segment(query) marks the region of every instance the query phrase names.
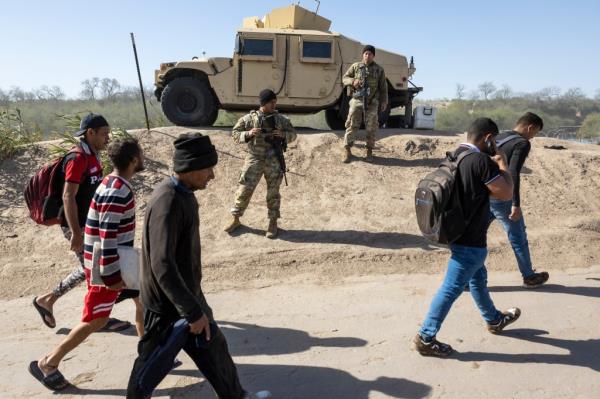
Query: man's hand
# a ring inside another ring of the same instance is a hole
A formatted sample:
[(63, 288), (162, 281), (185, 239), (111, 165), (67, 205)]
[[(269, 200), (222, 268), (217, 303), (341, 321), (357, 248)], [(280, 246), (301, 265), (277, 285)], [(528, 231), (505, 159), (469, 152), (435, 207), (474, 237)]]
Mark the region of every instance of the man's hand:
[(508, 164), (506, 156), (506, 154), (502, 151), (498, 149), (495, 155), (491, 157), (493, 161), (497, 163), (499, 167), (499, 169), (503, 171), (507, 171), (508, 169)]
[(381, 103), (380, 108), (380, 112), (384, 112), (387, 108), (387, 103)]
[(206, 341), (210, 341), (211, 338), (210, 333), (210, 329), (209, 320), (206, 315), (203, 315), (202, 317), (194, 322), (189, 324), (190, 328), (190, 332), (193, 334), (201, 334), (204, 330), (206, 338)]
[(249, 132), (249, 138), (253, 138), (261, 134), (261, 130), (263, 129), (259, 128), (255, 127), (256, 128), (252, 128)]
[(360, 88), (361, 86), (361, 81), (358, 79), (354, 79), (353, 83), (353, 87), (356, 89)]
[(83, 236), (79, 233), (75, 234), (72, 234), (70, 242), (70, 249), (75, 252), (79, 253), (83, 251)]
[(517, 221), (521, 219), (522, 215), (522, 213), (521, 208), (516, 206), (512, 206), (512, 210), (510, 216), (509, 214), (509, 219), (513, 221)]
[(106, 287), (110, 290), (116, 291), (121, 290), (126, 288), (126, 287), (125, 283), (121, 280), (121, 281), (117, 283)]

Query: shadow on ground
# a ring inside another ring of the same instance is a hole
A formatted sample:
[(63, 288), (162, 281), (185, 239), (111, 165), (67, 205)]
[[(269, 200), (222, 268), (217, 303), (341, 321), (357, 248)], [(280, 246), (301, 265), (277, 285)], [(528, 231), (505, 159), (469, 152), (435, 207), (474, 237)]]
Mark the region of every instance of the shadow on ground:
[(545, 336), (549, 334), (547, 331), (534, 329), (512, 329), (502, 333), (503, 336), (527, 341), (533, 343), (553, 346), (568, 351), (568, 354), (521, 353), (517, 354), (494, 353), (480, 352), (464, 352), (457, 354), (456, 358), (461, 361), (484, 361), (510, 363), (542, 363), (584, 367), (589, 368), (595, 371), (600, 371), (600, 339), (576, 340), (559, 339)]

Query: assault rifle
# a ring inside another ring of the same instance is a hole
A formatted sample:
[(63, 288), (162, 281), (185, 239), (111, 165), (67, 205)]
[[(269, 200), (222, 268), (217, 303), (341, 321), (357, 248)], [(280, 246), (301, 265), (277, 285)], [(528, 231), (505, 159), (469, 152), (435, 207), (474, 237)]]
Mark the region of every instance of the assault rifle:
[(368, 99), (371, 93), (370, 88), (368, 84), (367, 78), (369, 73), (368, 72), (368, 67), (364, 64), (359, 65), (360, 75), (360, 88), (356, 90), (353, 95), (354, 98), (361, 99), (363, 108), (363, 118), (365, 118), (368, 105)]
[(285, 158), (283, 153), (287, 151), (287, 141), (285, 138), (277, 137), (272, 133), (267, 131), (263, 126), (264, 119), (271, 117), (271, 115), (260, 118), (260, 122), (261, 134), (263, 134), (264, 140), (272, 146), (275, 155), (279, 163), (280, 171), (283, 175), (286, 187), (288, 185), (286, 173), (287, 169)]

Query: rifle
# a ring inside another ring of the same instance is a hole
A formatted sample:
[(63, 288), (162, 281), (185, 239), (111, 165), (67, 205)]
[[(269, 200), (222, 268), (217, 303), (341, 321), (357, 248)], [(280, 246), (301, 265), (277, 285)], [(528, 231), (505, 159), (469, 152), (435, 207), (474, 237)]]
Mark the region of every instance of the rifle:
[(264, 119), (271, 117), (273, 115), (268, 115), (270, 116), (260, 118), (259, 121), (260, 126), (265, 142), (269, 143), (272, 147), (275, 155), (279, 163), (280, 171), (283, 175), (286, 187), (288, 185), (287, 178), (286, 174), (287, 170), (284, 154), (287, 150), (287, 142), (285, 138), (278, 137), (267, 131), (263, 126)]
[(367, 78), (369, 73), (368, 72), (368, 67), (364, 64), (359, 65), (360, 75), (360, 81), (361, 85), (359, 89), (354, 92), (353, 97), (359, 99), (361, 99), (363, 108), (363, 118), (365, 118), (368, 105), (367, 106), (368, 99), (371, 93), (370, 88), (368, 84)]

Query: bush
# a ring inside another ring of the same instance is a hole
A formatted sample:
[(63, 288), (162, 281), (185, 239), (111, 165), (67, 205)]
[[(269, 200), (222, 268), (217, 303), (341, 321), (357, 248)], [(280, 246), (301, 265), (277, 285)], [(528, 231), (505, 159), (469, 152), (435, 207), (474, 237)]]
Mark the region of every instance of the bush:
[(577, 134), (578, 138), (600, 138), (600, 113), (592, 113), (587, 116), (583, 122), (581, 128), (579, 129)]
[(19, 109), (12, 110), (8, 109), (0, 109), (0, 162), (13, 156), (17, 151), (22, 146), (42, 140), (42, 131), (35, 125), (26, 125)]

